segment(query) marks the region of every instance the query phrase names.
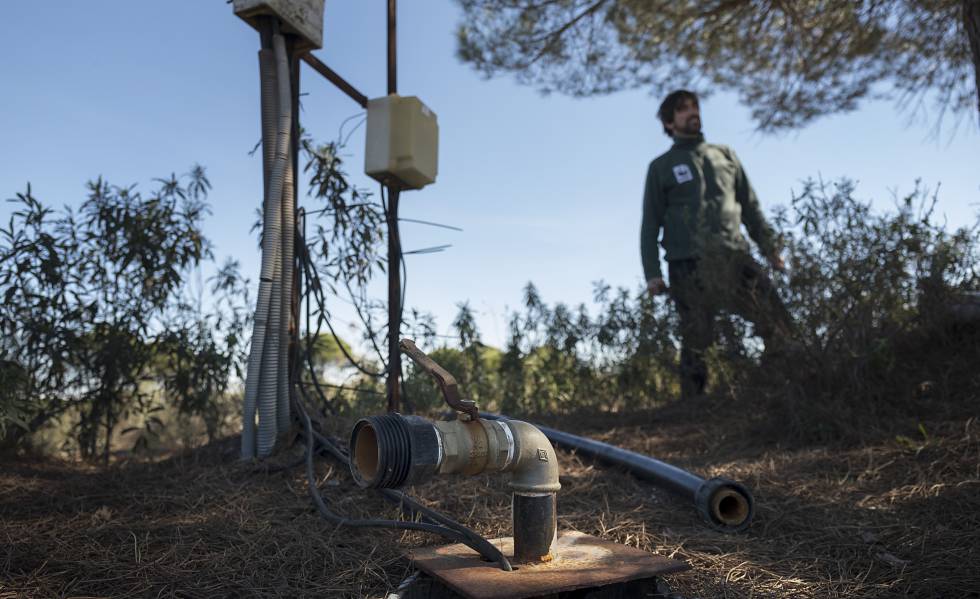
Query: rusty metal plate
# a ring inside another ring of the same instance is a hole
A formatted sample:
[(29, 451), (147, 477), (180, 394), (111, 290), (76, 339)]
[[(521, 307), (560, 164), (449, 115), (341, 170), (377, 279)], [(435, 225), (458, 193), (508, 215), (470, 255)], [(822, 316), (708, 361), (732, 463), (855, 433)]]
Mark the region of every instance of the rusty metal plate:
[[(495, 564), (484, 561), (476, 552), (462, 544), (415, 549), (408, 554), (415, 566), (468, 599), (517, 599), (607, 585), (683, 571), (690, 568), (687, 563), (662, 557), (634, 548), (601, 539), (578, 532), (571, 531), (560, 534), (555, 547), (556, 559), (547, 563), (519, 564), (514, 572), (501, 571)], [(509, 557), (513, 556), (513, 537), (505, 537), (489, 541)]]

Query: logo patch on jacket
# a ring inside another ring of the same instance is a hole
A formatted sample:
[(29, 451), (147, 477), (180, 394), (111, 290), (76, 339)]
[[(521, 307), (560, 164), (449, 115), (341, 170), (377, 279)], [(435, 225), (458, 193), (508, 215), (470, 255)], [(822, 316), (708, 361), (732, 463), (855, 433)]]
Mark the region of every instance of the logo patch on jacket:
[(680, 184), (693, 180), (693, 176), (688, 165), (684, 164), (681, 164), (673, 166), (673, 173), (678, 184)]

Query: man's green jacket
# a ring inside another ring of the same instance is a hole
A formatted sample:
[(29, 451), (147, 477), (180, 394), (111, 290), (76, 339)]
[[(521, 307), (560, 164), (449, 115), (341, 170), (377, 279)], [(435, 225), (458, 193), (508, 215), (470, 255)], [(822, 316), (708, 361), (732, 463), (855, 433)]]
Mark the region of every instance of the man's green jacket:
[(775, 252), (775, 236), (765, 219), (757, 198), (734, 151), (725, 146), (706, 143), (702, 135), (695, 138), (677, 138), (671, 149), (651, 162), (647, 175), (644, 196), (641, 235), (641, 254), (646, 281), (662, 277), (658, 244), (661, 227), (664, 231), (662, 243), (667, 261), (702, 257), (716, 250), (749, 250), (748, 243), (740, 232), (740, 224), (745, 224), (750, 236), (767, 257)]

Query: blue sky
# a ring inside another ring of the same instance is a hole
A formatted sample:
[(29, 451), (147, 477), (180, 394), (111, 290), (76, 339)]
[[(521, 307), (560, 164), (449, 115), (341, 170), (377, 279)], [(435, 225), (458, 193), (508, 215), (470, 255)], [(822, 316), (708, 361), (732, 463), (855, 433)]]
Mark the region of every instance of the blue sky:
[[(462, 226), (463, 234), (406, 223), (402, 227), (405, 250), (450, 243), (454, 246), (444, 253), (408, 257), (408, 304), (433, 313), (445, 333), (460, 301), (471, 301), (486, 341), (499, 344), (506, 333), (506, 309), (520, 305), (522, 286), (533, 280), (547, 301), (590, 302), (593, 280), (637, 288), (642, 282), (638, 238), (643, 179), (647, 163), (670, 145), (654, 115), (659, 100), (641, 90), (584, 100), (542, 95), (505, 77), (487, 81), (455, 59), (453, 31), (460, 15), (450, 0), (401, 0), (399, 16), (399, 93), (418, 96), (438, 114), (440, 129), (439, 179), (434, 186), (402, 195), (402, 216)], [(112, 183), (149, 185), (150, 179), (203, 163), (213, 184), (212, 213), (204, 226), (219, 255), (236, 257), (249, 277), (257, 280), (259, 264), (255, 240), (249, 230), (261, 198), (260, 159), (247, 154), (259, 138), (257, 36), (222, 0), (60, 2), (39, 0), (6, 4), (0, 28), (0, 194), (7, 199), (31, 182), (36, 196), (53, 205), (80, 203), (86, 180), (102, 175)], [(707, 139), (732, 146), (738, 152), (766, 210), (785, 204), (806, 176), (851, 177), (859, 181), (858, 193), (886, 209), (894, 192), (907, 192), (919, 177), (930, 188), (941, 184), (938, 208), (951, 227), (972, 224), (980, 207), (980, 138), (973, 123), (965, 123), (954, 137), (934, 135), (928, 122), (914, 122), (885, 102), (865, 103), (860, 111), (826, 118), (798, 132), (775, 137), (755, 134), (746, 109), (721, 93), (701, 103)], [(323, 49), (316, 54), (371, 98), (385, 93), (384, 1), (327, 2)], [(304, 65), (302, 123), (317, 139), (334, 139), (341, 122), (361, 109)], [(374, 183), (362, 175), (363, 128), (350, 139), (348, 165), (355, 180), (374, 190)]]

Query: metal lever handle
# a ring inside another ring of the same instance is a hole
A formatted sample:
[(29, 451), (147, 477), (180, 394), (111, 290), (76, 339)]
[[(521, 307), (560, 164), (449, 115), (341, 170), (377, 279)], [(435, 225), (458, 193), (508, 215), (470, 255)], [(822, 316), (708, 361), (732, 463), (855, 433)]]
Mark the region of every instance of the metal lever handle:
[(475, 402), (461, 398), (455, 377), (439, 365), (417, 347), (411, 339), (401, 339), (399, 345), (401, 351), (409, 357), (420, 367), (434, 378), (442, 393), (446, 402), (452, 409), (469, 415), (474, 420), (479, 419), (479, 412)]

